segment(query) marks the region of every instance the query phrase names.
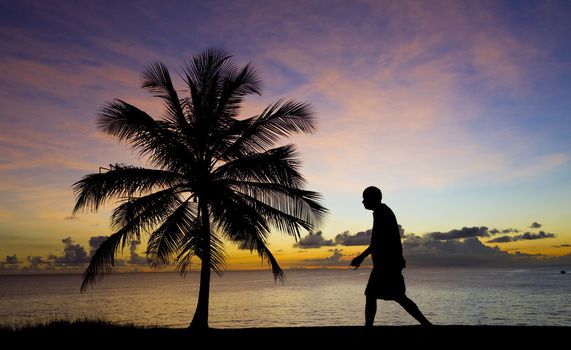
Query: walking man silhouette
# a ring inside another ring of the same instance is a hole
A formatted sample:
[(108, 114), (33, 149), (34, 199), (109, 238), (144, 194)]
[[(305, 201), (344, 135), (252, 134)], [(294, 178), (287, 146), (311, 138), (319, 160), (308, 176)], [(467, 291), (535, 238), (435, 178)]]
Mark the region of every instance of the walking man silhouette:
[(373, 211), (373, 225), (370, 245), (366, 250), (352, 260), (351, 266), (358, 268), (370, 253), (373, 262), (373, 266), (365, 292), (366, 297), (365, 314), (365, 327), (372, 327), (377, 309), (377, 299), (388, 300), (393, 300), (400, 304), (407, 312), (423, 325), (432, 325), (430, 321), (423, 315), (415, 303), (405, 295), (406, 289), (402, 271), (406, 264), (403, 255), (399, 229), (396, 218), (393, 212), (386, 204), (382, 203), (382, 192), (378, 187), (370, 186), (363, 191), (363, 204), (366, 209)]

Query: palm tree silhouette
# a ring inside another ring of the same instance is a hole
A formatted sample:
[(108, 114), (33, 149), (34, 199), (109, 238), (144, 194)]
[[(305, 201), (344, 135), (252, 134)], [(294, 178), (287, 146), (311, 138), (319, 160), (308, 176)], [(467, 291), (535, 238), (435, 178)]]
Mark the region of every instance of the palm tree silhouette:
[(240, 68), (230, 55), (221, 50), (209, 49), (189, 58), (183, 66), (181, 75), (188, 89), (189, 97), (179, 98), (166, 65), (156, 61), (144, 69), (142, 87), (163, 100), (166, 112), (163, 118), (155, 119), (133, 105), (118, 99), (106, 104), (96, 120), (100, 130), (128, 144), (143, 157), (148, 159), (149, 168), (115, 164), (101, 172), (87, 175), (73, 185), (76, 200), (74, 212), (95, 211), (113, 199), (118, 201), (110, 219), (113, 232), (97, 249), (83, 275), (82, 292), (112, 270), (115, 254), (133, 239), (139, 240), (142, 234), (148, 234), (147, 258), (153, 267), (176, 262), (182, 276), (190, 269), (191, 258), (197, 256), (201, 261), (200, 283), (197, 307), (190, 326), (194, 328), (207, 328), (211, 270), (218, 274), (222, 274), (225, 257), (225, 241), (256, 252), (270, 265), (275, 279), (283, 279), (284, 273), (268, 248), (267, 239), (272, 227), (299, 239), (301, 229), (314, 230), (327, 211), (319, 193), (305, 190), (306, 181), (299, 171), (300, 161), (294, 144), (277, 146), (278, 142), (294, 133), (311, 133), (314, 129), (314, 117), (308, 104), (289, 100), (280, 100), (266, 107), (261, 114), (245, 119), (239, 119), (238, 114), (244, 95), (260, 94), (260, 80), (250, 63)]

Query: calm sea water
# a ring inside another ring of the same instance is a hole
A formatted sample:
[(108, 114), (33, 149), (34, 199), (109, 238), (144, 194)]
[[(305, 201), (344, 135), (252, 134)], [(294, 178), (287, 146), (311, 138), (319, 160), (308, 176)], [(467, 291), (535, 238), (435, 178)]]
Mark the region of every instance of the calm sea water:
[[(130, 273), (112, 275), (86, 293), (79, 294), (80, 275), (0, 276), (0, 323), (11, 324), (46, 321), (54, 318), (75, 319), (79, 317), (99, 318), (122, 323), (167, 327), (186, 327), (192, 318), (198, 294), (198, 273), (191, 273), (184, 279), (175, 273)], [(404, 269), (408, 296), (412, 298), (429, 319), (437, 324), (483, 325), (548, 325), (571, 326), (571, 273), (560, 275), (560, 269), (551, 267), (522, 269), (444, 269), (414, 268)], [(364, 323), (364, 290), (370, 270), (362, 269), (355, 271), (349, 270), (309, 270), (287, 271), (285, 283), (275, 283), (268, 271), (229, 271), (221, 278), (213, 275), (211, 290), (210, 326), (217, 328), (360, 325)], [(379, 301), (376, 325), (409, 325), (417, 323), (394, 302)]]

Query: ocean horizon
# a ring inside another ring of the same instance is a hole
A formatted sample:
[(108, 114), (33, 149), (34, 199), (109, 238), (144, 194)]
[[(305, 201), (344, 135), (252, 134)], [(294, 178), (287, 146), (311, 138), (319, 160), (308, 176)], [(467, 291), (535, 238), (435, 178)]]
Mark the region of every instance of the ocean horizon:
[[(177, 272), (147, 273), (113, 273), (84, 293), (80, 293), (81, 274), (0, 275), (0, 323), (5, 326), (47, 322), (56, 319), (101, 319), (118, 323), (173, 328), (187, 327), (190, 322), (196, 306), (199, 283), (199, 272), (192, 272), (182, 279)], [(571, 308), (568, 299), (571, 288), (571, 274), (560, 274), (565, 267), (544, 266), (540, 267), (494, 268), (407, 268), (403, 272), (407, 286), (407, 294), (433, 323), (443, 325), (500, 325), (571, 326)], [(364, 324), (364, 292), (370, 269), (327, 269), (287, 270), (285, 281), (275, 282), (270, 271), (263, 270), (245, 271), (226, 271), (222, 277), (213, 275), (211, 282), (209, 326), (216, 328), (355, 326)], [(378, 301), (378, 309), (375, 325), (413, 325), (417, 322), (395, 303), (390, 301)]]

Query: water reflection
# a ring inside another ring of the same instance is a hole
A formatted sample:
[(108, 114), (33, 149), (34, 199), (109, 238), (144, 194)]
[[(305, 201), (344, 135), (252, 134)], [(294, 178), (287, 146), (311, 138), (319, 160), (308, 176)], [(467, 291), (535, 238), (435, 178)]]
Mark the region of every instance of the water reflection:
[[(198, 292), (198, 275), (191, 273), (183, 280), (175, 273), (140, 273), (136, 274), (114, 274), (85, 294), (79, 294), (80, 277), (76, 275), (0, 276), (0, 319), (7, 323), (48, 320), (55, 318), (97, 317), (119, 322), (164, 327), (186, 327), (192, 317)], [(558, 269), (537, 268), (524, 270), (504, 269), (416, 269), (405, 269), (408, 295), (423, 306), (426, 315), (437, 324), (538, 325), (554, 325), (571, 326), (571, 307), (567, 300), (571, 284), (571, 274), (561, 275)], [(214, 277), (212, 283), (210, 326), (218, 328), (299, 326), (363, 325), (363, 289), (368, 277), (368, 271), (338, 270), (301, 270), (287, 272), (285, 283), (275, 283), (270, 272), (264, 271), (226, 272), (222, 278)], [(380, 302), (376, 324), (415, 325), (415, 321), (394, 302)]]

